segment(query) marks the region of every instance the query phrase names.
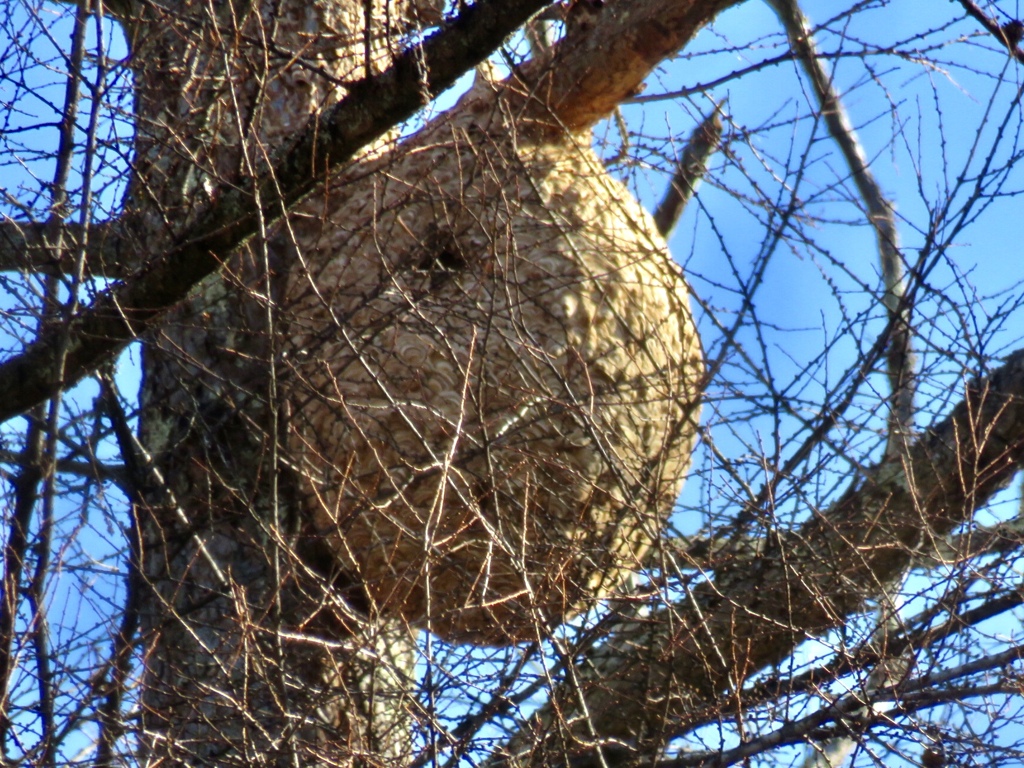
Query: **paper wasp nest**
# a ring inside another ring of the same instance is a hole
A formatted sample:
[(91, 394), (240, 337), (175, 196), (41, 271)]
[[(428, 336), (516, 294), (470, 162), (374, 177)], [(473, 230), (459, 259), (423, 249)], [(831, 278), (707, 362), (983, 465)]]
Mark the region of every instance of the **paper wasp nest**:
[(334, 185), (328, 196), (289, 221), (298, 260), (289, 277), (286, 300), (291, 326), (290, 453), (301, 462), (306, 510), (383, 614), (399, 615), (448, 639), (497, 644), (537, 637), (537, 627), (553, 627), (618, 586), (657, 536), (685, 477), (695, 434), (702, 359), (682, 276), (648, 217), (622, 185), (608, 176), (583, 136), (536, 144), (516, 136), (491, 99), (469, 95), (455, 111), (392, 154), (363, 162)]

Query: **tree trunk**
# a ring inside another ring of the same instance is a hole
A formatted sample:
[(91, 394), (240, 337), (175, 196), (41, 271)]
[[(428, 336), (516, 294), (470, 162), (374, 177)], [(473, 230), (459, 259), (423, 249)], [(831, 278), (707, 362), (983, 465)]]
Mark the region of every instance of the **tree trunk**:
[[(141, 515), (143, 573), (148, 586), (141, 617), (145, 667), (141, 740), (146, 762), (198, 765), (342, 765), (362, 756), (382, 761), (404, 754), (409, 745), (408, 709), (401, 699), (411, 691), (413, 635), (382, 624), (371, 624), (358, 616), (358, 593), (349, 604), (328, 557), (319, 554), (297, 512), (278, 434), (276, 303), (284, 255), (261, 236), (196, 289), (144, 346), (141, 424), (142, 442), (158, 468)], [(140, 251), (153, 252), (186, 236), (216, 187), (267, 172), (267, 154), (292, 138), (313, 113), (345, 95), (338, 84), (387, 67), (393, 43), (417, 13), (404, 7), (366, 9), (359, 2), (263, 3), (253, 6), (184, 2), (171, 10), (140, 3), (125, 14), (134, 67), (137, 108), (136, 160), (125, 216)]]

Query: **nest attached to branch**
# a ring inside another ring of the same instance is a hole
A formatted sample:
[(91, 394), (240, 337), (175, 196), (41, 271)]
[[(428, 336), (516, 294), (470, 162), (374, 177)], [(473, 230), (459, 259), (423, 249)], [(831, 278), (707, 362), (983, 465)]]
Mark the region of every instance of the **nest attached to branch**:
[(622, 185), (609, 177), (583, 137), (518, 137), (494, 96), (473, 90), (457, 108), (391, 153), (362, 162), (288, 222), (296, 258), (285, 293), (290, 325), (289, 451), (302, 465), (305, 510), (383, 614), (401, 616), (450, 640), (500, 644), (536, 638), (616, 588), (641, 562), (680, 493), (694, 441), (703, 363), (683, 277), (647, 215)]

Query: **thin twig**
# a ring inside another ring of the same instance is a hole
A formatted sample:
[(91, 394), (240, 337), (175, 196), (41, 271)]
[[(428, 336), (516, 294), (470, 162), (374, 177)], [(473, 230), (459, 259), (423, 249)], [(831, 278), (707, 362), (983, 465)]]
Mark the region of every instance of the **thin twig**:
[[(130, 498), (130, 526), (127, 532), (128, 552), (125, 580), (126, 588), (121, 622), (113, 641), (110, 666), (111, 677), (106, 686), (104, 699), (98, 708), (99, 732), (95, 761), (96, 768), (108, 768), (115, 765), (115, 747), (123, 732), (122, 706), (129, 682), (136, 634), (140, 623), (140, 605), (145, 584), (141, 569), (141, 542), (137, 511), (144, 501), (141, 496), (140, 476), (136, 474), (133, 482), (125, 482), (125, 489)], [(128, 451), (135, 458), (133, 441), (126, 441), (123, 427), (127, 425), (111, 378), (103, 375), (100, 380), (102, 398), (109, 413), (114, 412), (117, 423), (115, 429), (120, 439), (122, 452)], [(141, 468), (134, 462), (131, 467), (138, 473)]]
[(889, 315), (891, 330), (886, 357), (892, 397), (887, 449), (887, 456), (900, 456), (912, 432), (916, 383), (916, 361), (912, 346), (911, 310), (906, 294), (906, 284), (893, 205), (882, 192), (869, 167), (869, 162), (830, 76), (821, 64), (809, 22), (795, 0), (767, 0), (784, 26), (792, 50), (809, 79), (823, 119), (830, 134), (842, 153), (867, 211), (868, 220), (875, 231), (885, 291), (883, 301)]
[(1014, 20), (1005, 25), (1001, 25), (989, 16), (970, 0), (957, 0), (967, 13), (981, 23), (984, 28), (998, 40), (1006, 46), (1011, 56), (1019, 62), (1024, 64), (1024, 52), (1019, 48), (1021, 27), (1019, 20)]
[[(188, 529), (192, 524), (159, 470), (132, 430), (127, 417), (121, 405), (111, 376), (107, 373), (101, 373), (99, 379), (104, 396), (104, 404), (126, 467), (132, 498), (150, 503), (155, 495), (165, 507), (173, 511), (176, 518)], [(228, 587), (230, 582), (198, 533), (193, 535), (193, 539), (200, 554), (207, 563), (221, 586)]]
[[(795, 0), (767, 0), (785, 28), (791, 49), (806, 73), (828, 131), (841, 151), (867, 210), (868, 219), (875, 231), (885, 292), (883, 299), (888, 315), (891, 331), (886, 356), (891, 392), (891, 405), (886, 451), (888, 458), (896, 459), (904, 454), (913, 428), (916, 363), (912, 345), (910, 309), (906, 293), (906, 284), (892, 204), (887, 200), (870, 170), (867, 157), (831, 79), (819, 59), (810, 23)], [(832, 768), (843, 763), (857, 745), (855, 737), (843, 736), (834, 738), (808, 756), (803, 768)], [(884, 658), (870, 674), (864, 688), (869, 693), (889, 683), (891, 666), (905, 666), (906, 659)], [(879, 646), (883, 648), (892, 622), (892, 616), (881, 615), (874, 635)], [(866, 716), (870, 712), (866, 709), (859, 713)]]

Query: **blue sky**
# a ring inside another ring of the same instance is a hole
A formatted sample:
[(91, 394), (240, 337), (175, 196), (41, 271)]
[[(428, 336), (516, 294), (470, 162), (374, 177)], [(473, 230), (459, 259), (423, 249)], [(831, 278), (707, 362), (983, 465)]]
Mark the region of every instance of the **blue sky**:
[[(615, 167), (650, 209), (663, 195), (671, 160), (713, 101), (725, 102), (727, 150), (714, 157), (708, 178), (671, 238), (672, 253), (690, 275), (706, 350), (724, 361), (721, 380), (712, 383), (705, 412), (709, 438), (755, 488), (794, 450), (831, 389), (838, 386), (884, 327), (877, 250), (839, 153), (814, 115), (814, 106), (798, 66), (784, 60), (697, 94), (624, 106), (621, 114), (634, 135), (629, 162)], [(960, 5), (921, 0), (865, 4), (849, 18), (840, 13), (849, 5), (815, 0), (803, 4), (813, 23), (839, 16), (819, 36), (819, 51), (830, 56), (830, 68), (880, 184), (897, 208), (905, 259), (916, 264), (940, 210), (962, 210), (979, 188), (974, 180), (987, 170), (981, 192), (993, 197), (973, 202), (971, 222), (951, 237), (948, 222), (934, 231), (949, 247), (926, 251), (930, 270), (915, 313), (918, 351), (930, 374), (919, 398), (921, 428), (943, 414), (961, 395), (965, 378), (1024, 343), (1024, 257), (1021, 253), (1024, 175), (1014, 163), (1021, 149), (1020, 68), (973, 20), (959, 21)], [(767, 6), (752, 1), (727, 12), (679, 58), (662, 66), (643, 96), (692, 89), (781, 54), (784, 40), (778, 21)], [(25, 90), (11, 89), (10, 57), (0, 64), (0, 98), (18, 105), (0, 124), (0, 151), (17, 144), (25, 165), (0, 164), (0, 189), (34, 207), (32, 173), (46, 181), (52, 172), (46, 157), (32, 158), (24, 149), (53, 147), (52, 110), (62, 89), (59, 72), (39, 66), (26, 71)], [(52, 585), (57, 612), (82, 590), (96, 597), (117, 546), (119, 497), (94, 489), (90, 509), (70, 505), (62, 513), (72, 529), (80, 519), (90, 535), (77, 537), (82, 559), (95, 562), (94, 581), (63, 576)], [(695, 459), (695, 475), (685, 487), (676, 524), (686, 533), (703, 525), (716, 512), (729, 513), (733, 492), (705, 448)], [(834, 438), (866, 464), (880, 456), (885, 414), (877, 408), (888, 389), (883, 374), (874, 374)], [(731, 325), (744, 298), (740, 288), (763, 261), (765, 274), (750, 297), (758, 325), (745, 320), (736, 338), (739, 347), (723, 348), (721, 325)], [(23, 337), (13, 289), (2, 299), (4, 351), (15, 350)], [(102, 168), (104, 210), (116, 209), (122, 169), (113, 161)], [(768, 203), (784, 206), (798, 200), (783, 243), (766, 234), (765, 224), (779, 224)], [(137, 388), (137, 357), (129, 353), (119, 366), (123, 391), (132, 396)], [(1013, 488), (983, 520), (1016, 514), (1018, 491)], [(98, 600), (69, 622), (73, 628), (101, 618), (105, 608)], [(838, 469), (808, 493), (826, 501), (836, 491)], [(60, 65), (47, 41), (38, 38), (32, 50), (45, 63)], [(614, 156), (618, 129), (611, 123), (594, 131), (613, 143), (601, 151)], [(124, 47), (116, 35), (109, 39), (108, 56), (123, 57)], [(784, 514), (799, 517), (800, 496), (791, 496)], [(58, 44), (67, 41), (68, 24), (52, 28)], [(103, 135), (128, 139), (123, 123)], [(45, 123), (29, 134), (10, 130), (32, 123)], [(77, 396), (87, 406), (94, 390), (85, 387)], [(17, 15), (8, 17), (6, 31), (21, 28)], [(1003, 2), (998, 8), (1016, 15), (1016, 3)], [(758, 372), (772, 379), (773, 388), (757, 380)], [(777, 401), (784, 400), (792, 415), (781, 414)]]

